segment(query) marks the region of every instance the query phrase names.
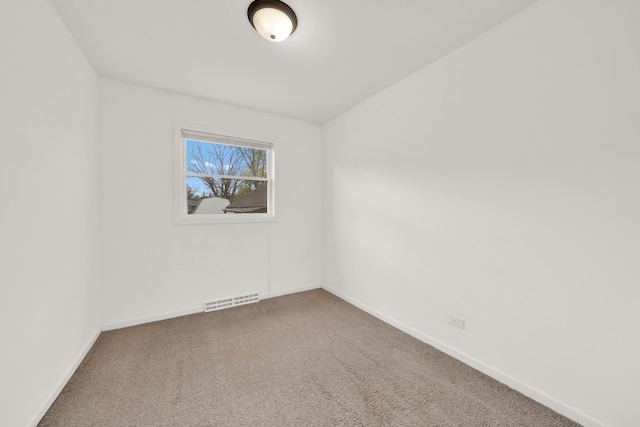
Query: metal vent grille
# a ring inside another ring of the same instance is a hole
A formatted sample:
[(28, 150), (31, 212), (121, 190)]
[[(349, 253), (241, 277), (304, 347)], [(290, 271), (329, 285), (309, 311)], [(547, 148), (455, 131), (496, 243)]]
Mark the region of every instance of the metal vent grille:
[(221, 299), (209, 301), (205, 301), (205, 312), (208, 312), (245, 304), (257, 302), (259, 301), (259, 293), (255, 292), (249, 294), (227, 297)]

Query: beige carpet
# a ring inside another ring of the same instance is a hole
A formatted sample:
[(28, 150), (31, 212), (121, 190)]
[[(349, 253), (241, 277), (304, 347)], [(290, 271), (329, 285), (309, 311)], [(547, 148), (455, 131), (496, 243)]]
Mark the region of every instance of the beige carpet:
[(102, 333), (86, 358), (41, 422), (40, 426), (446, 426), (574, 426), (578, 425), (471, 368), (367, 314), (322, 290), (313, 290), (216, 312), (199, 314)]

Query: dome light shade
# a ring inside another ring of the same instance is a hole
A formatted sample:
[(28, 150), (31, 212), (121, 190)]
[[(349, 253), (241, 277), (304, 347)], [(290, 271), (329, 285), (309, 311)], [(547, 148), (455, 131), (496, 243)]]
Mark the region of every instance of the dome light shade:
[(287, 5), (277, 0), (255, 0), (250, 5), (248, 9), (248, 18), (251, 24), (261, 36), (267, 40), (274, 42), (279, 42), (284, 40), (295, 31), (297, 24), (297, 17), (291, 8)]

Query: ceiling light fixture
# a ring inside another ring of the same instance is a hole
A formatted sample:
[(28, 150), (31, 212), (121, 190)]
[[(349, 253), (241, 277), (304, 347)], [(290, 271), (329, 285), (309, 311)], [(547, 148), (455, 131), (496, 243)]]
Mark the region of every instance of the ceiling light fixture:
[(282, 2), (277, 0), (255, 0), (249, 5), (248, 12), (248, 18), (251, 24), (260, 35), (267, 40), (274, 42), (279, 42), (284, 40), (294, 32), (297, 26), (297, 18), (294, 12), (289, 6)]

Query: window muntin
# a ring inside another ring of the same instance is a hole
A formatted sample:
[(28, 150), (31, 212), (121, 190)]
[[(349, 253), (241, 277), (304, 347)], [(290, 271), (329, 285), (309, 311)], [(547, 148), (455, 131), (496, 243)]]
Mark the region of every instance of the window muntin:
[(273, 211), (273, 147), (271, 143), (226, 136), (184, 129), (180, 129), (181, 158), (180, 211), (176, 222), (181, 223), (208, 222), (233, 222), (247, 220), (270, 220), (274, 218)]

